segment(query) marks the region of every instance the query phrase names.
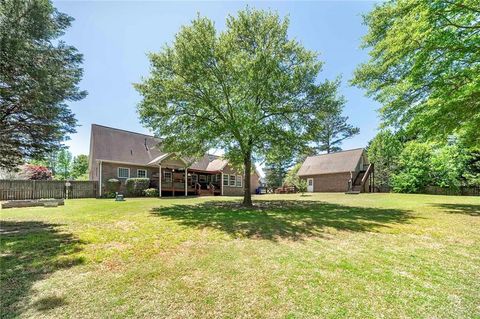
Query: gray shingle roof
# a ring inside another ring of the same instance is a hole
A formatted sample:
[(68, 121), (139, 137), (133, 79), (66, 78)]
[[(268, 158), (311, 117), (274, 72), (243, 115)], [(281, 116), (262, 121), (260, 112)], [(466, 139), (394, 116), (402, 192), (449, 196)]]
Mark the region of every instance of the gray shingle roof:
[(101, 160), (122, 162), (142, 165), (146, 165), (154, 159), (165, 153), (159, 150), (159, 144), (161, 140), (152, 136), (123, 130), (94, 124), (92, 124), (91, 130), (91, 152), (95, 160)]
[(307, 157), (298, 172), (298, 176), (304, 176), (335, 173), (355, 171), (364, 150), (362, 147), (358, 149), (354, 149), (333, 153)]
[[(161, 147), (161, 140), (152, 136), (94, 124), (92, 124), (91, 131), (91, 152), (92, 160), (99, 160), (128, 163), (139, 165), (148, 165), (152, 166), (157, 164), (159, 160), (168, 157), (168, 153), (160, 151)], [(201, 158), (193, 162), (189, 168), (206, 171), (221, 171), (228, 162), (220, 157), (215, 155), (207, 154)]]

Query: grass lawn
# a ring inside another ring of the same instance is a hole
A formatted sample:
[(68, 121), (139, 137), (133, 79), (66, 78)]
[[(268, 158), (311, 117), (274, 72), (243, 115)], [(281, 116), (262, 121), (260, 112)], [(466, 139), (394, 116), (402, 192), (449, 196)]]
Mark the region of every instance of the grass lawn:
[(128, 199), (124, 202), (91, 199), (67, 201), (65, 207), (6, 209), (1, 211), (1, 317), (61, 318), (151, 318), (155, 317), (186, 318), (242, 317), (251, 318), (480, 318), (480, 198), (392, 194), (315, 194), (310, 196), (288, 195), (269, 195), (254, 197), (256, 209), (238, 209), (239, 198)]

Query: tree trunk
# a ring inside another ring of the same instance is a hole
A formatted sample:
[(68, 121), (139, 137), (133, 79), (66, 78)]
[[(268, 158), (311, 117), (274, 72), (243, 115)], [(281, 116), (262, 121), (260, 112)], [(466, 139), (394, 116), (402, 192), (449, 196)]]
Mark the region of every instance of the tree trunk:
[(251, 155), (250, 153), (244, 157), (244, 193), (243, 206), (250, 207), (252, 207), (251, 191), (250, 187), (251, 173), (251, 165), (252, 167), (251, 159)]

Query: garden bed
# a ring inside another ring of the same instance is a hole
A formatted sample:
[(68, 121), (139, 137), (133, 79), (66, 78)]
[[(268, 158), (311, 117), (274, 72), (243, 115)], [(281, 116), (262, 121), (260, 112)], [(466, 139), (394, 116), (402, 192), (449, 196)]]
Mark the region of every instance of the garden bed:
[(1, 204), (2, 209), (9, 208), (31, 207), (41, 206), (48, 207), (56, 207), (60, 205), (64, 205), (64, 199), (38, 199), (34, 200), (14, 200), (8, 201), (4, 203)]

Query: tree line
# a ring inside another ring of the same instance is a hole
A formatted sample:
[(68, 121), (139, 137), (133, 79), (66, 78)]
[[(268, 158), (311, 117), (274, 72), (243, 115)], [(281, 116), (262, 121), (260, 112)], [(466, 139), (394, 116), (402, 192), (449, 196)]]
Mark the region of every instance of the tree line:
[[(274, 179), (283, 179), (288, 169), (307, 155), (340, 150), (342, 141), (360, 132), (342, 114), (345, 98), (339, 93), (340, 79), (319, 81), (323, 63), (316, 52), (307, 49), (298, 41), (288, 37), (289, 19), (274, 12), (247, 8), (227, 17), (225, 28), (219, 32), (212, 20), (199, 15), (188, 24), (180, 28), (173, 41), (158, 52), (149, 54), (151, 73), (133, 86), (143, 96), (137, 108), (141, 122), (163, 140), (163, 151), (176, 152), (188, 157), (198, 156), (213, 148), (222, 148), (228, 160), (245, 172), (244, 206), (252, 206), (249, 178), (254, 163), (265, 162)], [(447, 0), (394, 0), (377, 4), (363, 19), (368, 31), (363, 40), (362, 47), (369, 50), (370, 59), (358, 67), (349, 83), (365, 90), (368, 95), (380, 103), (381, 131), (368, 147), (373, 160), (378, 160), (383, 183), (399, 191), (420, 191), (426, 184), (455, 185), (478, 182), (477, 159), (480, 136), (480, 11), (476, 0), (453, 1)], [(49, 0), (22, 1), (4, 0), (0, 5), (0, 168), (13, 169), (26, 162), (45, 159), (54, 151), (60, 150), (67, 136), (75, 131), (76, 120), (66, 102), (83, 99), (87, 93), (78, 87), (82, 74), (82, 54), (60, 39), (74, 18), (56, 10)], [(57, 175), (67, 177), (67, 169), (60, 169)], [(454, 164), (445, 158), (457, 158)]]

